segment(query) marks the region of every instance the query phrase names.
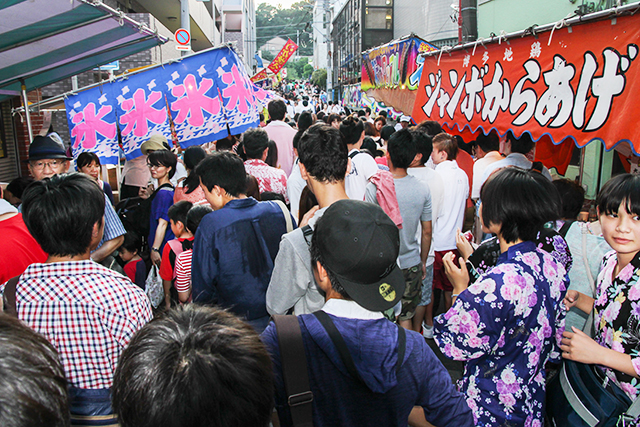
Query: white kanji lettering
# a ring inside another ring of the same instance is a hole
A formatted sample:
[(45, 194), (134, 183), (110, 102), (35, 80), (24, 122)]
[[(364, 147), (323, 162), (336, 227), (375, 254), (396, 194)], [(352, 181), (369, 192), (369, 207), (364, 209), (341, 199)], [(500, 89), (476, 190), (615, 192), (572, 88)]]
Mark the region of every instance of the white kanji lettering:
[(449, 94), (443, 89), (440, 90), (440, 95), (438, 98), (437, 103), (440, 108), (439, 113), (439, 117), (442, 118), (444, 117), (445, 111), (446, 106), (449, 104), (450, 100), (451, 99)]
[(537, 42), (532, 43), (530, 53), (530, 58), (539, 58), (541, 54), (541, 44), (539, 41), (535, 41)]
[(503, 70), (500, 64), (496, 61), (494, 73), (491, 83), (484, 87), (484, 94), (485, 102), (482, 111), (482, 120), (486, 120), (488, 118), (491, 123), (493, 123), (497, 117), (499, 110), (505, 111), (509, 108), (510, 94), (510, 86), (507, 80), (500, 81), (503, 75)]
[(486, 50), (483, 54), (482, 58), (483, 62), (484, 65), (489, 59), (489, 55), (487, 51)]
[(541, 68), (537, 61), (529, 59), (531, 60), (526, 61), (523, 66), (528, 73), (520, 79), (514, 88), (511, 98), (509, 109), (510, 113), (514, 115), (518, 112), (523, 105), (527, 105), (524, 109), (512, 122), (515, 126), (520, 126), (525, 124), (533, 117), (537, 100), (537, 93), (532, 89), (527, 89), (523, 90), (524, 84), (529, 80), (533, 83), (537, 82), (540, 76)]
[(574, 100), (574, 94), (570, 82), (573, 78), (575, 74), (575, 67), (571, 64), (567, 64), (563, 57), (559, 55), (555, 55), (553, 68), (543, 74), (544, 81), (548, 88), (541, 96), (537, 104), (535, 112), (535, 118), (541, 126), (546, 126), (549, 120), (556, 118), (550, 123), (549, 127), (555, 128), (563, 126), (571, 116)]
[(503, 60), (510, 62), (513, 60), (513, 53), (512, 48), (508, 47), (510, 48), (506, 48), (504, 53)]
[(463, 67), (468, 67), (470, 62), (471, 56), (468, 54), (464, 56), (463, 61)]
[(476, 66), (472, 66), (472, 71), (470, 80), (466, 82), (464, 88), (467, 95), (462, 102), (461, 111), (466, 117), (468, 121), (471, 121), (474, 114), (474, 112), (479, 112), (482, 105), (482, 100), (479, 93), (481, 93), (484, 87), (483, 81), (480, 77), (480, 71)]
[(429, 79), (430, 85), (425, 85), (425, 91), (427, 95), (428, 100), (422, 108), (427, 117), (431, 117), (431, 114), (437, 99), (440, 93), (441, 83), (441, 72), (442, 71), (438, 70), (437, 75), (433, 73), (429, 73)]
[(574, 105), (572, 113), (572, 118), (573, 124), (576, 129), (580, 129), (584, 126), (586, 109), (588, 100), (588, 94), (591, 83), (598, 66), (596, 58), (594, 54), (587, 51), (584, 55), (584, 63), (581, 71), (579, 83), (576, 92)]
[(618, 66), (620, 62), (620, 54), (611, 48), (606, 48), (603, 53), (604, 61), (603, 72), (601, 76), (593, 79), (591, 89), (593, 95), (597, 100), (592, 114), (584, 130), (587, 131), (593, 131), (599, 129), (606, 121), (609, 115), (614, 97), (623, 93), (626, 81), (624, 74), (618, 74)]
[(463, 89), (465, 88), (466, 78), (466, 72), (462, 77), (458, 83), (458, 75), (456, 70), (450, 70), (449, 75), (451, 86), (455, 88), (454, 92), (446, 108), (446, 112), (451, 119), (453, 119), (462, 95)]

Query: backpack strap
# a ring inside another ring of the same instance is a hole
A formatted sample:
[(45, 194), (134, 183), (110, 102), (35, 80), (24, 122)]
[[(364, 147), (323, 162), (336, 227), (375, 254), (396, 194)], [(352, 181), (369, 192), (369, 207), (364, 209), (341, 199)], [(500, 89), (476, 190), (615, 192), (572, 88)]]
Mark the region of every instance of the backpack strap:
[(350, 153), (348, 157), (351, 159), (353, 159), (356, 155), (360, 154), (360, 151), (357, 150)]
[(313, 230), (311, 226), (307, 225), (305, 225), (302, 229), (303, 235), (306, 242), (308, 246), (311, 246), (311, 241), (313, 234)]
[(9, 315), (17, 318), (16, 297), (17, 284), (19, 280), (20, 275), (14, 277), (7, 281), (4, 289), (3, 298), (3, 311)]
[(561, 228), (558, 231), (559, 234), (564, 238), (565, 238), (571, 226), (575, 221), (576, 220), (569, 220), (565, 221)]
[(294, 427), (313, 427), (312, 410), (313, 394), (310, 389), (305, 350), (298, 318), (292, 315), (274, 315), (273, 319), (276, 327), (280, 351), (285, 392)]

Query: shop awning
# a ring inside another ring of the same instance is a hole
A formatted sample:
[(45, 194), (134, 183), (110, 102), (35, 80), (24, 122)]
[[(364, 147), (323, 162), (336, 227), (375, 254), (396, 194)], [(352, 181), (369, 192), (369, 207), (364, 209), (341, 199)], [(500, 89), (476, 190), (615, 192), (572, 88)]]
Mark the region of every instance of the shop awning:
[(42, 87), (166, 42), (168, 38), (158, 35), (155, 31), (97, 0), (0, 0), (0, 101), (20, 94), (21, 82), (25, 84), (27, 91)]

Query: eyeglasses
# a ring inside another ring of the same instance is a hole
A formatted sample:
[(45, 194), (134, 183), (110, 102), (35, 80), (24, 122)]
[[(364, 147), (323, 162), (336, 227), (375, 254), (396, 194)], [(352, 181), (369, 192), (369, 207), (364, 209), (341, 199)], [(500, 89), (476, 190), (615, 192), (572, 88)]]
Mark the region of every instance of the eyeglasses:
[(166, 167), (163, 165), (155, 165), (147, 164), (148, 168), (151, 169), (155, 168), (155, 169), (163, 167)]
[(44, 166), (48, 166), (52, 169), (55, 169), (60, 166), (61, 166), (66, 162), (63, 160), (51, 160), (49, 161), (38, 161), (30, 162), (31, 166), (36, 170), (42, 170), (46, 167)]

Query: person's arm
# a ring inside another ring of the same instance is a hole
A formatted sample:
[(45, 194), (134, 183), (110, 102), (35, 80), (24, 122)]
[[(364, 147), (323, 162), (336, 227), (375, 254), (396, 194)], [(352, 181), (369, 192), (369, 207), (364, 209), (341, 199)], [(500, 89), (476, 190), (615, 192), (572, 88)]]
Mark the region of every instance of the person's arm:
[(421, 221), (422, 234), (421, 237), (421, 253), (420, 251), (422, 270), (422, 279), (424, 280), (426, 276), (426, 262), (430, 251), (432, 236), (432, 221)]
[(91, 259), (97, 262), (103, 261), (106, 257), (110, 255), (120, 247), (124, 242), (124, 235), (121, 235), (105, 242), (97, 249), (91, 254)]
[(377, 188), (374, 183), (368, 182), (365, 188), (365, 196), (364, 201), (369, 203), (373, 203), (374, 204), (379, 205), (376, 194), (377, 194)]
[(163, 280), (164, 297), (165, 303), (165, 307), (167, 310), (170, 309), (171, 305), (170, 290), (172, 285), (172, 281), (170, 280)]
[(91, 255), (91, 259), (97, 262), (102, 262), (106, 257), (110, 255), (122, 245), (126, 231), (112, 205), (105, 194), (104, 223), (104, 232), (102, 242), (96, 250)]
[[(155, 237), (153, 243), (152, 248), (160, 248), (164, 239), (168, 225), (167, 221), (159, 217), (158, 221), (158, 225), (156, 229)], [(152, 249), (151, 252), (151, 258), (152, 262), (156, 265), (160, 265), (161, 261), (161, 256), (159, 252)]]
[(294, 306), (308, 291), (310, 281), (313, 277), (309, 270), (310, 266), (299, 255), (292, 244), (288, 239), (283, 238), (280, 243), (279, 249), (276, 257), (269, 285), (266, 292), (266, 308), (270, 315), (281, 314), (286, 314), (288, 310)]
[(178, 293), (178, 298), (181, 303), (188, 303), (191, 293), (191, 287), (190, 268), (192, 251), (185, 251), (178, 256), (176, 260), (175, 271), (176, 269), (176, 277), (175, 286)]
[(568, 312), (569, 308), (575, 307), (587, 314), (591, 314), (595, 302), (594, 298), (588, 296), (578, 291), (574, 290), (568, 290), (563, 301)]

